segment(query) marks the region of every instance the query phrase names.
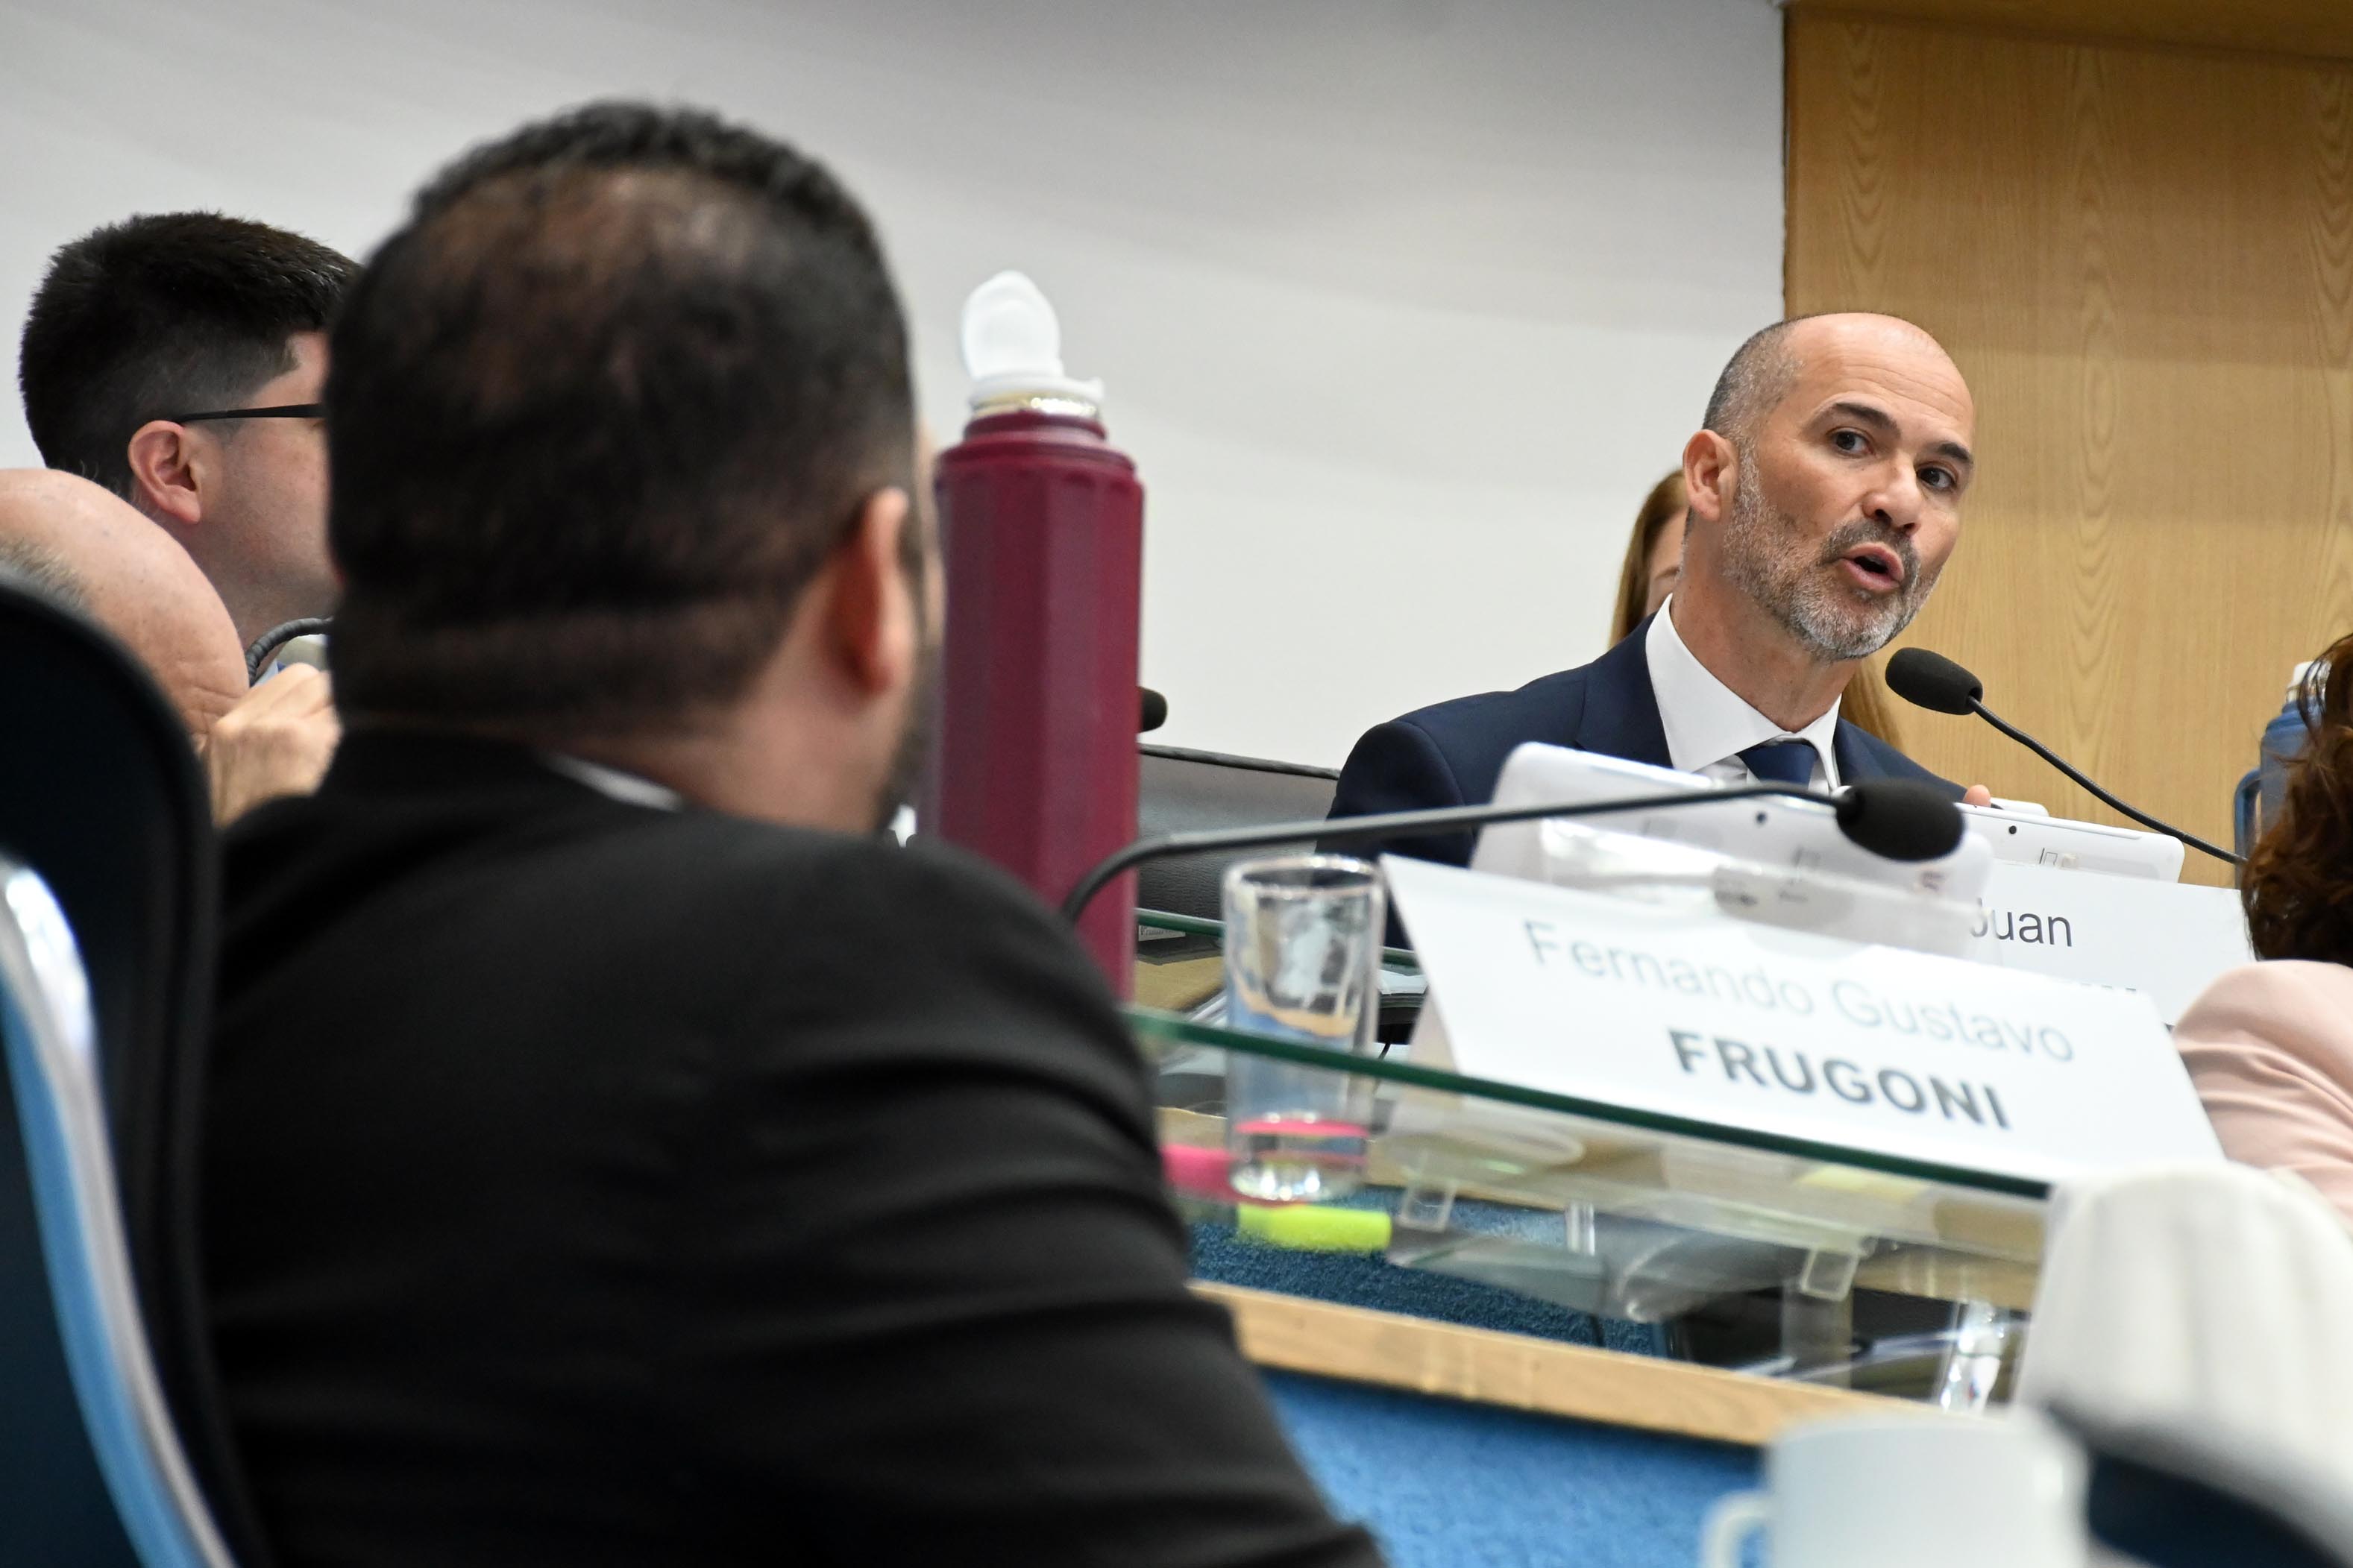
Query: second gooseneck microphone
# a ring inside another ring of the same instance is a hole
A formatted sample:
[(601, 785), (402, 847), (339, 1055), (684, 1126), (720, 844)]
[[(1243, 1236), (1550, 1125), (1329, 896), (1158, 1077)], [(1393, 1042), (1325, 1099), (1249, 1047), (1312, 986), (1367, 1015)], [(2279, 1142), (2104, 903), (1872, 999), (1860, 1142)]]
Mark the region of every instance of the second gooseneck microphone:
[(2234, 866), (2243, 863), (2240, 857), (2159, 820), (2123, 802), (2031, 736), (1998, 716), (1983, 703), (1983, 683), (1964, 667), (1931, 650), (1909, 647), (1895, 653), (1887, 663), (1884, 679), (1889, 689), (1906, 701), (1936, 711), (1957, 715), (1976, 714), (2005, 735), (2021, 743), (2105, 804), (2134, 822)]
[(1957, 847), (1966, 827), (1957, 807), (1931, 784), (1904, 779), (1861, 780), (1835, 796), (1799, 786), (1770, 784), (1650, 794), (1599, 801), (1514, 805), (1470, 805), (1173, 833), (1134, 842), (1095, 866), (1073, 886), (1061, 907), (1065, 919), (1076, 922), (1095, 895), (1115, 877), (1144, 863), (1177, 855), (1320, 841), (1326, 844), (1409, 837), (1502, 823), (1601, 815), (1630, 810), (1662, 810), (1747, 799), (1782, 798), (1811, 801), (1833, 806), (1839, 827), (1852, 843), (1890, 859), (1911, 862), (1939, 858)]

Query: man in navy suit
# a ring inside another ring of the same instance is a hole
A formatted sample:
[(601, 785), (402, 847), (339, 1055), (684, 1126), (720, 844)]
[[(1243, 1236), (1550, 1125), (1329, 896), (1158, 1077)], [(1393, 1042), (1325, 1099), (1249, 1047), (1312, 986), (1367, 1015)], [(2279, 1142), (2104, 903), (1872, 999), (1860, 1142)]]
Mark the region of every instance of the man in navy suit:
[[(1727, 783), (1783, 782), (1833, 789), (1861, 778), (1926, 778), (1976, 804), (1989, 798), (1982, 787), (1963, 792), (1839, 716), (1840, 697), (1860, 662), (1900, 633), (1925, 604), (1958, 537), (1961, 502), (1972, 478), (1973, 399), (1957, 366), (1926, 331), (1893, 317), (1855, 313), (1797, 318), (1756, 333), (1727, 363), (1683, 457), (1689, 508), (1681, 579), (1666, 605), (1595, 662), (1518, 688), (1440, 702), (1375, 728), (1359, 740), (1342, 772), (1332, 817), (1488, 802), (1510, 752), (1531, 740), (1681, 769)], [(1378, 848), (1457, 865), (1468, 864), (1475, 835), (1460, 833), (1393, 841)]]

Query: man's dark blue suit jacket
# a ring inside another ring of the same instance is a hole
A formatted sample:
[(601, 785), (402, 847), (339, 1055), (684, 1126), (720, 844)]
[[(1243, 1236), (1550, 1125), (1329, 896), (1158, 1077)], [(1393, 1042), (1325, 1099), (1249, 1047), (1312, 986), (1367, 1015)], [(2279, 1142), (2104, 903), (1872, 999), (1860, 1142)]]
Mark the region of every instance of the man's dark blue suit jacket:
[[(1484, 803), (1492, 800), (1504, 760), (1519, 745), (1531, 740), (1663, 766), (1672, 766), (1647, 664), (1648, 621), (1588, 666), (1542, 678), (1513, 691), (1486, 693), (1438, 703), (1378, 726), (1360, 738), (1343, 769), (1329, 816), (1337, 817)], [(1961, 799), (1962, 788), (1936, 776), (1870, 733), (1841, 719), (1832, 743), (1842, 783), (1891, 776), (1927, 780)], [(1386, 842), (1335, 846), (1344, 853), (1369, 857), (1384, 851), (1467, 867), (1477, 835), (1466, 832)]]

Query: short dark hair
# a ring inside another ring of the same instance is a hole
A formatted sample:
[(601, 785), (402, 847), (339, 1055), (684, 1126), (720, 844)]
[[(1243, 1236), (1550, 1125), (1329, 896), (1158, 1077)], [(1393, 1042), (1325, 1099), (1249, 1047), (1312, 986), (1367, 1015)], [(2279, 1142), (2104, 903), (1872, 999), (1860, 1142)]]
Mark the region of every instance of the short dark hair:
[(94, 231), (58, 248), (34, 298), (20, 342), (19, 384), (30, 431), (47, 466), (88, 478), (128, 499), (132, 491), (127, 441), (142, 424), (172, 415), (237, 405), (255, 388), (294, 367), (290, 338), (326, 328), (356, 268), (342, 253), (297, 234), (215, 212), (142, 215)]
[(1725, 364), (1711, 392), (1702, 426), (1745, 449), (1758, 421), (1777, 405), (1788, 390), (1799, 366), (1786, 342), (1791, 328), (1800, 321), (1814, 319), (1811, 315), (1790, 318), (1764, 328), (1744, 341)]
[[(1703, 428), (1715, 432), (1745, 448), (1757, 423), (1785, 398), (1802, 364), (1788, 342), (1793, 327), (1837, 312), (1812, 312), (1785, 319), (1754, 333), (1736, 349), (1715, 384), (1703, 420)], [(1936, 344), (1933, 335), (1907, 318), (1883, 311), (1867, 312), (1902, 324)]]
[(470, 153), (423, 189), (407, 221), (371, 259), (334, 329), (326, 397), (332, 480), (330, 538), (346, 583), (334, 632), (337, 697), (352, 711), (541, 737), (657, 729), (690, 709), (737, 697), (775, 649), (803, 592), (877, 489), (913, 484), (913, 415), (905, 326), (878, 238), (860, 205), (825, 169), (782, 144), (701, 111), (608, 101), (571, 110)]

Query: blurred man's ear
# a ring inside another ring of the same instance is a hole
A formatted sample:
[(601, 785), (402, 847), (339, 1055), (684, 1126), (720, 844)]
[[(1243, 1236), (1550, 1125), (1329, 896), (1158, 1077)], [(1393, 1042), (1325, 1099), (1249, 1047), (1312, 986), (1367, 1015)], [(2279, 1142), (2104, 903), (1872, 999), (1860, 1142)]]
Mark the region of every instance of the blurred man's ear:
[(1729, 513), (1738, 481), (1738, 453), (1731, 441), (1715, 431), (1704, 429), (1692, 436), (1683, 451), (1683, 469), (1688, 506), (1687, 534), (1694, 524), (1715, 525)]
[(190, 528), (203, 521), (204, 493), (216, 478), (210, 470), (213, 456), (185, 426), (165, 420), (153, 420), (142, 426), (129, 440), (126, 454), (132, 480), (131, 500), (141, 510), (159, 521)]
[(916, 602), (923, 584), (910, 579), (902, 556), (906, 531), (918, 526), (906, 491), (892, 486), (871, 493), (862, 504), (858, 518), (826, 571), (826, 646), (846, 678), (864, 694), (879, 698), (913, 684), (923, 650), (923, 607)]

